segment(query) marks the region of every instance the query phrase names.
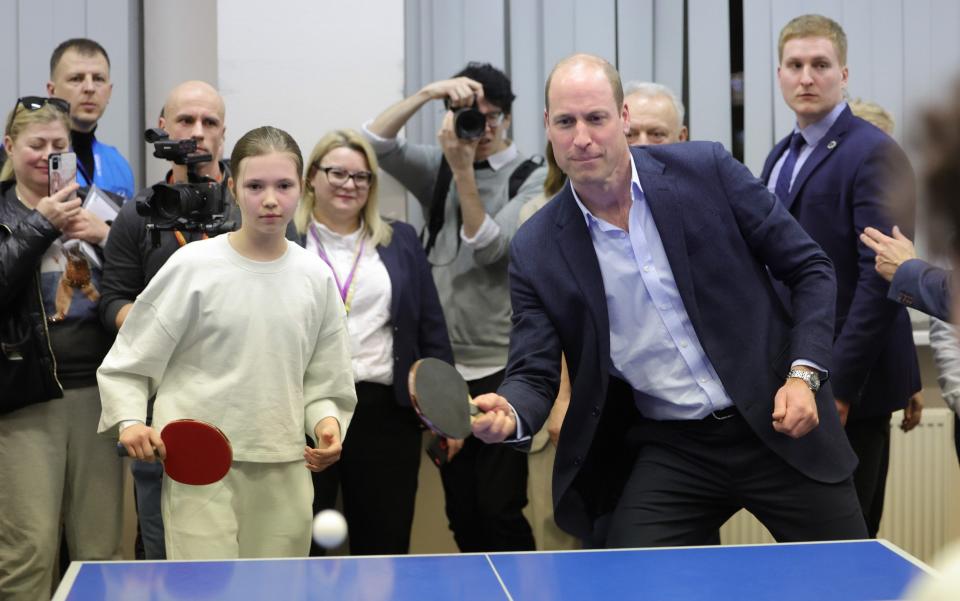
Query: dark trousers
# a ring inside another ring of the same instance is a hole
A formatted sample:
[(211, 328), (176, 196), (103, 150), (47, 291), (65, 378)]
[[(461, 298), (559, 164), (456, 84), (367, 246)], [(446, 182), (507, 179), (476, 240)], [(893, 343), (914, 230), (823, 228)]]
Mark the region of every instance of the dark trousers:
[(716, 531), (739, 509), (745, 508), (758, 518), (779, 542), (851, 539), (865, 538), (866, 531), (852, 480), (829, 484), (814, 481), (787, 464), (758, 439), (740, 414), (733, 411), (732, 416), (722, 420), (709, 416), (703, 420), (683, 421), (657, 421), (640, 418), (629, 434), (630, 445), (637, 448), (637, 457), (607, 531), (606, 547), (688, 546), (716, 543)]
[[(465, 440), (463, 448), (450, 462), (439, 469), (445, 494), (447, 518), (459, 549), (463, 552), (521, 551), (536, 549), (531, 527), (522, 513), (527, 501), (528, 456), (505, 445), (487, 444), (471, 436)], [(490, 376), (467, 383), (473, 397), (495, 391), (503, 380), (504, 370)]]
[(165, 536), (161, 510), (161, 494), (164, 470), (160, 462), (151, 463), (134, 460), (131, 464), (131, 472), (133, 476), (138, 520), (138, 529), (144, 554), (144, 559), (151, 560), (161, 560), (166, 558), (165, 551)]
[(960, 462), (960, 415), (955, 414), (954, 425), (954, 436), (956, 451), (958, 459), (958, 462)]
[[(422, 439), (420, 422), (412, 408), (401, 406), (396, 402), (392, 386), (362, 382), (356, 384), (358, 403), (344, 442), (340, 461), (323, 472), (313, 474), (314, 488), (314, 512), (335, 506), (338, 487), (342, 490), (344, 515), (347, 521), (350, 553), (354, 555), (393, 554), (408, 554), (415, 504)], [(323, 550), (313, 544), (311, 556), (323, 555)]]
[(889, 464), (891, 415), (859, 419), (848, 421), (845, 428), (848, 439), (859, 460), (854, 476), (854, 482), (863, 515), (866, 522), (869, 538), (876, 538), (882, 515), (885, 497), (885, 489)]

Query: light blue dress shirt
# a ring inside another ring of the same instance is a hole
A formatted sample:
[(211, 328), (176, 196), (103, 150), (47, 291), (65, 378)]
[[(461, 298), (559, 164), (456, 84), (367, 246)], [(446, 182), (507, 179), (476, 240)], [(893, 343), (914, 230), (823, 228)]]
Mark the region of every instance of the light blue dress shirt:
[(697, 337), (681, 298), (658, 231), (631, 157), (632, 175), (629, 233), (596, 217), (584, 206), (573, 189), (574, 197), (585, 218), (597, 255), (604, 284), (609, 318), (612, 373), (632, 385), (637, 408), (644, 417), (658, 420), (699, 419), (733, 404)]
[[(847, 101), (841, 101), (821, 120), (802, 129), (795, 125), (793, 132), (799, 132), (805, 141), (805, 145), (801, 149), (800, 154), (795, 164), (793, 173), (790, 179), (790, 189), (803, 166), (818, 144), (826, 135), (847, 105)], [(774, 165), (767, 183), (768, 190), (775, 193), (776, 183), (783, 165), (789, 152), (785, 150)]]

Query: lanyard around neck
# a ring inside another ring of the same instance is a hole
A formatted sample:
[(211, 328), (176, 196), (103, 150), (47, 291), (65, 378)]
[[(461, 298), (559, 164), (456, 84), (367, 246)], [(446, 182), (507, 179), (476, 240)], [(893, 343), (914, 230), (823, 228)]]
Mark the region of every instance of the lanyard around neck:
[(338, 273), (331, 260), (327, 254), (320, 239), (319, 234), (315, 225), (312, 222), (309, 226), (309, 231), (317, 246), (317, 251), (319, 256), (330, 268), (333, 274), (339, 293), (344, 305), (347, 314), (349, 314), (360, 259), (364, 252), (366, 236), (363, 232), (361, 234), (354, 252), (354, 256), (352, 266), (345, 280), (341, 283)]

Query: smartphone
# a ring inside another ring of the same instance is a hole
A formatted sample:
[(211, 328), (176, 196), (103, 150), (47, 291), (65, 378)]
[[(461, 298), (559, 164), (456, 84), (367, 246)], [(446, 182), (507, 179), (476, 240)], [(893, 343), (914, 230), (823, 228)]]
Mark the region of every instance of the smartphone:
[(59, 191), (76, 180), (77, 166), (76, 154), (72, 152), (51, 153), (48, 158), (48, 170), (49, 180), (48, 187), (49, 195), (52, 195)]

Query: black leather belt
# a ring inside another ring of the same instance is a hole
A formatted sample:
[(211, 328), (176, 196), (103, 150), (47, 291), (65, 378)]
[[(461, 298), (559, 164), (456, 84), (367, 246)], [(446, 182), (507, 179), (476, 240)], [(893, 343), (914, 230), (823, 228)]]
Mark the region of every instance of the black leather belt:
[(712, 412), (707, 418), (712, 418), (718, 420), (725, 420), (737, 416), (739, 413), (735, 405), (731, 405), (731, 406), (718, 410)]

